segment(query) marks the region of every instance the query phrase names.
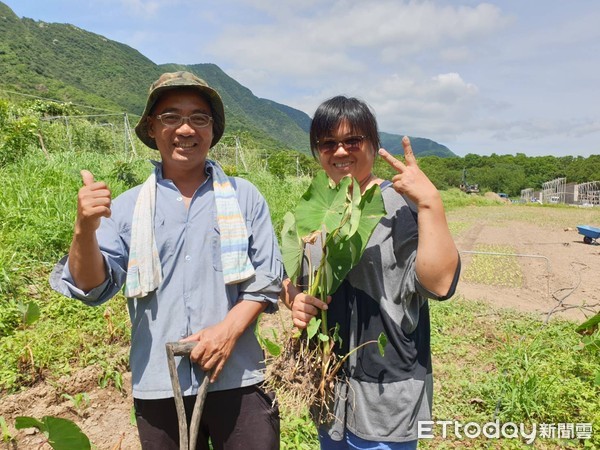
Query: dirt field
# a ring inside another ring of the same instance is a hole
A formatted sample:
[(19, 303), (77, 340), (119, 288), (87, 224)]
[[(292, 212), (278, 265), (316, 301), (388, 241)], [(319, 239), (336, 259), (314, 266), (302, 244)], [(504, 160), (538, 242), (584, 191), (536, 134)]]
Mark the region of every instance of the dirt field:
[[(518, 265), (520, 287), (477, 283), (461, 279), (457, 294), (467, 299), (488, 301), (494, 308), (510, 308), (535, 314), (542, 320), (560, 317), (581, 322), (585, 317), (584, 306), (596, 311), (600, 310), (600, 245), (586, 245), (575, 227), (582, 224), (600, 226), (600, 210), (594, 209), (529, 207), (513, 205), (453, 210), (447, 216), (463, 261), (463, 275), (474, 259), (482, 254), (477, 252), (502, 253), (491, 258), (497, 258), (497, 267), (489, 267), (492, 272), (501, 273), (506, 258)], [(97, 385), (97, 371), (90, 367), (68, 379), (37, 386), (17, 395), (9, 396), (0, 400), (0, 414), (12, 428), (15, 416), (28, 415), (38, 418), (48, 415), (68, 418), (75, 421), (99, 449), (139, 449), (135, 426), (131, 425), (131, 398), (112, 389), (99, 389)], [(90, 396), (90, 405), (78, 416), (72, 403), (58, 395), (66, 389), (71, 396), (85, 391)], [(36, 449), (43, 440), (41, 435), (29, 431), (16, 433), (19, 449)], [(125, 374), (126, 393), (130, 391), (129, 374)]]
[[(451, 229), (457, 229), (455, 240), (463, 262), (463, 277), (458, 287), (458, 293), (469, 299), (485, 300), (495, 307), (510, 308), (536, 314), (542, 320), (558, 317), (582, 322), (593, 310), (600, 311), (600, 245), (583, 243), (583, 236), (577, 232), (577, 225), (600, 226), (600, 211), (580, 208), (548, 208), (507, 205), (503, 207), (476, 208), (465, 214), (465, 210), (449, 212), (448, 218)], [(480, 256), (479, 252), (493, 253), (497, 248), (502, 255), (491, 255), (488, 259), (498, 259), (489, 269), (501, 271), (506, 259), (517, 262), (523, 285), (516, 287), (471, 282), (464, 277), (473, 258)]]

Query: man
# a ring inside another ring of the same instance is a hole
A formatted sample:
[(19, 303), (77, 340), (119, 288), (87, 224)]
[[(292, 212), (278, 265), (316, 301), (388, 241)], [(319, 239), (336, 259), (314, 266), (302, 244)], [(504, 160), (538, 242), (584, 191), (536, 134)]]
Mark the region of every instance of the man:
[(279, 414), (273, 396), (265, 393), (260, 385), (263, 380), (263, 353), (253, 333), (254, 324), (261, 311), (274, 311), (281, 286), (282, 264), (267, 205), (255, 187), (244, 179), (228, 178), (217, 164), (207, 159), (208, 151), (222, 136), (225, 123), (223, 104), (218, 93), (190, 72), (165, 73), (151, 85), (145, 110), (135, 130), (142, 142), (160, 152), (160, 161), (147, 181), (112, 200), (108, 185), (96, 181), (90, 172), (83, 170), (73, 239), (68, 256), (60, 262), (51, 281), (57, 291), (91, 305), (98, 305), (113, 297), (124, 285), (132, 326), (130, 362), (137, 423), (143, 449), (179, 449), (178, 425), (164, 343), (181, 340), (198, 342), (189, 357), (178, 362), (178, 372), (188, 416), (205, 372), (211, 381), (202, 416), (197, 449), (209, 449), (209, 437), (215, 449), (279, 449)]

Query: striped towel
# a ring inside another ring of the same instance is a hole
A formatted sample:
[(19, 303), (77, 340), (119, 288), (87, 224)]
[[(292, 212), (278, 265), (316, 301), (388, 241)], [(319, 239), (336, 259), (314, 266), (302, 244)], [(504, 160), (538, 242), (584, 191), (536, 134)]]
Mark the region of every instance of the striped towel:
[(154, 234), (154, 224), (156, 189), (156, 175), (154, 171), (143, 184), (137, 199), (134, 210), (132, 222), (130, 248), (126, 281), (124, 293), (126, 297), (133, 297), (137, 298), (144, 297), (150, 292), (156, 289), (162, 280), (162, 271)]
[[(130, 250), (125, 291), (127, 297), (141, 298), (157, 288), (162, 280), (161, 266), (154, 234), (154, 219), (156, 196), (156, 176), (154, 171), (142, 186), (134, 210), (131, 232)], [(248, 279), (254, 275), (255, 271), (248, 256), (248, 235), (245, 222), (240, 209), (234, 189), (227, 176), (216, 162), (207, 159), (206, 165), (212, 168), (214, 192), (218, 225), (220, 230), (221, 256), (225, 284), (235, 284)]]
[(217, 219), (220, 231), (221, 257), (225, 284), (235, 284), (248, 279), (256, 273), (248, 255), (248, 235), (246, 225), (239, 206), (235, 191), (232, 186), (229, 179), (217, 162), (208, 159), (205, 165), (212, 167), (213, 179), (213, 187), (216, 205)]

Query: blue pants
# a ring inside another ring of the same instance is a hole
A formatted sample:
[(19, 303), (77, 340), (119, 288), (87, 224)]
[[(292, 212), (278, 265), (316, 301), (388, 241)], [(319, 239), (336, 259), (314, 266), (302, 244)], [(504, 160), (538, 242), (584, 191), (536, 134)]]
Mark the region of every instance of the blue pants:
[(417, 440), (405, 442), (386, 442), (368, 441), (360, 438), (346, 430), (345, 440), (339, 441), (334, 441), (328, 436), (326, 432), (319, 430), (319, 440), (321, 450), (416, 450), (418, 441)]

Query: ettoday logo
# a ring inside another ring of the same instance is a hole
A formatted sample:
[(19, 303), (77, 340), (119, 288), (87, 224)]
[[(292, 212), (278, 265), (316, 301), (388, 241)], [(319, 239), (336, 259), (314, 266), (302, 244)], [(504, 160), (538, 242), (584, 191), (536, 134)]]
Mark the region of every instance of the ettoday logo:
[(592, 435), (592, 423), (579, 423), (539, 424), (535, 423), (528, 425), (521, 423), (506, 422), (501, 424), (499, 420), (482, 424), (475, 422), (462, 423), (458, 421), (444, 420), (437, 421), (419, 421), (418, 426), (418, 439), (432, 439), (438, 436), (444, 439), (452, 436), (458, 439), (475, 439), (482, 436), (489, 439), (521, 439), (528, 444), (532, 444), (536, 438), (583, 439), (590, 439)]

